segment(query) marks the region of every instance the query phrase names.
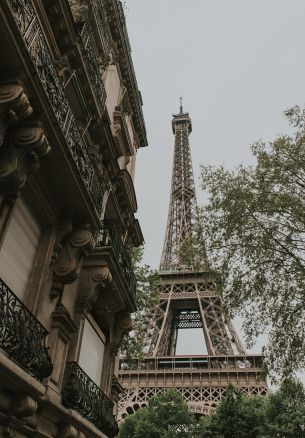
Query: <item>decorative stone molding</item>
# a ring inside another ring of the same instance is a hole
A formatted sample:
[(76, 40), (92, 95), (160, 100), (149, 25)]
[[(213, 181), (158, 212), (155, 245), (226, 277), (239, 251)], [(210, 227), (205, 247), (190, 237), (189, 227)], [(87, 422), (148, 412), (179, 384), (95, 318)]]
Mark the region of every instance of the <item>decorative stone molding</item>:
[(54, 245), (52, 257), (52, 263), (54, 264), (58, 257), (63, 247), (63, 243), (67, 237), (73, 230), (73, 226), (71, 216), (65, 212), (61, 212), (59, 220), (59, 223), (56, 238)]
[(28, 395), (24, 393), (14, 393), (3, 387), (0, 392), (0, 410), (5, 413), (9, 415), (13, 414), (15, 417), (19, 418), (30, 417), (37, 412), (38, 406), (38, 402)]
[(37, 410), (38, 406), (38, 402), (31, 397), (25, 394), (21, 394), (14, 397), (12, 405), (12, 410), (15, 416), (18, 417), (28, 417), (32, 416)]
[(0, 150), (0, 194), (14, 195), (23, 188), (29, 174), (38, 168), (40, 160), (50, 153), (51, 148), (44, 134), (43, 129), (37, 125), (25, 126), (14, 129), (6, 138)]
[[(16, 438), (17, 436), (17, 430), (15, 426), (15, 425), (11, 424), (4, 424), (2, 430), (3, 438)], [(1, 433), (1, 429), (0, 431)]]
[(58, 426), (58, 434), (55, 436), (58, 438), (86, 438), (86, 435), (74, 426), (69, 423), (60, 423)]
[(101, 293), (104, 292), (106, 286), (112, 282), (112, 276), (109, 267), (105, 265), (99, 264), (101, 265), (92, 268), (86, 267), (84, 268), (80, 279), (79, 296), (77, 302), (78, 310), (86, 311), (89, 312)]
[(123, 336), (133, 329), (133, 322), (130, 316), (130, 312), (123, 311), (116, 314), (114, 323), (112, 336), (111, 338), (110, 349), (111, 353), (114, 357), (118, 353), (122, 340)]
[(58, 427), (58, 433), (57, 437), (60, 438), (78, 438), (79, 436), (79, 431), (73, 425), (66, 423), (60, 423)]
[(5, 412), (9, 411), (9, 410), (11, 406), (11, 394), (6, 388), (2, 388), (0, 391), (0, 411)]
[(62, 243), (62, 247), (54, 264), (53, 279), (53, 285), (51, 293), (51, 297), (54, 298), (58, 296), (63, 290), (65, 284), (73, 283), (78, 277), (80, 271), (80, 267), (82, 259), (87, 253), (95, 247), (95, 242), (91, 231), (88, 225), (84, 225), (76, 229), (75, 229), (66, 237)]
[(71, 338), (71, 334), (75, 333), (77, 331), (77, 327), (75, 323), (73, 321), (67, 309), (61, 303), (56, 306), (56, 307), (53, 313), (52, 314), (52, 328), (55, 327), (59, 327), (64, 334), (69, 340)]
[(134, 154), (133, 146), (133, 142), (129, 132), (128, 126), (126, 118), (126, 113), (121, 105), (117, 105), (113, 114), (114, 121), (113, 126), (113, 132), (116, 142), (116, 149), (117, 157), (124, 156), (128, 157)]
[(26, 95), (22, 86), (17, 83), (9, 83), (0, 85), (0, 146), (3, 142), (6, 130), (9, 125), (25, 118), (32, 114), (33, 110)]
[(123, 388), (116, 375), (113, 375), (112, 378), (111, 390), (112, 398), (115, 402), (118, 402), (120, 398), (120, 394), (123, 392)]

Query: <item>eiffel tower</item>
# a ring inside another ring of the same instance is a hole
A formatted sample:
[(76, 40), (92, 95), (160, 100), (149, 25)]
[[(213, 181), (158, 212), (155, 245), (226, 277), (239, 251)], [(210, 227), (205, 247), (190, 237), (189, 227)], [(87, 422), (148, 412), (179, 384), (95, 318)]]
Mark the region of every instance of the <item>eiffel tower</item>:
[[(182, 254), (183, 243), (198, 240), (198, 213), (189, 140), (189, 135), (192, 130), (192, 124), (188, 113), (184, 113), (180, 97), (180, 112), (173, 116), (172, 127), (175, 140), (170, 202), (167, 225), (159, 272), (160, 302), (147, 318), (147, 331), (148, 345), (146, 356), (131, 369), (126, 368), (121, 362), (119, 372), (119, 380), (123, 388), (118, 408), (119, 421), (136, 410), (147, 405), (149, 398), (172, 388), (180, 392), (192, 411), (199, 415), (209, 415), (223, 397), (226, 387), (230, 383), (247, 395), (265, 395), (268, 391), (266, 381), (261, 377), (262, 355), (248, 355), (232, 323), (226, 319), (222, 311), (222, 304), (217, 289), (215, 274), (211, 270), (204, 250), (196, 263), (186, 262)], [(202, 329), (207, 355), (176, 355), (177, 341), (180, 329)], [(199, 246), (205, 248), (202, 241)]]

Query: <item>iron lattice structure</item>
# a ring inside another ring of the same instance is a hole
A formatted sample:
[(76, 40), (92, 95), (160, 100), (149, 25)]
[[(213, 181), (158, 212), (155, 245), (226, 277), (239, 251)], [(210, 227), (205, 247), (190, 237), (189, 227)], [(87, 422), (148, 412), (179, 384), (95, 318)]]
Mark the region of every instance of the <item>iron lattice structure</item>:
[[(220, 297), (218, 293), (215, 273), (209, 270), (205, 250), (201, 262), (196, 264), (196, 269), (181, 257), (181, 247), (186, 240), (191, 241), (202, 238), (196, 234), (198, 214), (189, 139), (192, 128), (190, 116), (184, 112), (180, 103), (180, 113), (173, 116), (172, 126), (175, 137), (174, 159), (168, 219), (159, 272), (159, 282), (160, 300), (158, 304), (147, 317), (146, 358), (130, 369), (124, 363), (120, 363), (119, 379), (124, 389), (119, 405), (119, 420), (145, 405), (150, 397), (165, 391), (169, 388), (174, 388), (181, 393), (193, 412), (203, 415), (209, 414), (223, 397), (227, 384), (231, 383), (247, 395), (266, 394), (268, 389), (265, 380), (261, 378), (262, 359), (261, 355), (248, 355), (231, 322), (225, 318)], [(176, 356), (177, 337), (179, 329), (191, 329), (202, 328), (208, 355), (193, 356)]]
[(173, 165), (169, 210), (165, 237), (160, 266), (160, 271), (166, 271), (179, 270), (183, 268), (188, 268), (181, 259), (180, 250), (185, 238), (192, 237), (195, 229), (197, 214), (197, 205), (189, 139), (189, 135), (192, 130), (191, 120), (188, 113), (183, 113), (182, 103), (179, 114), (173, 116), (172, 125), (173, 132), (175, 136), (175, 141)]

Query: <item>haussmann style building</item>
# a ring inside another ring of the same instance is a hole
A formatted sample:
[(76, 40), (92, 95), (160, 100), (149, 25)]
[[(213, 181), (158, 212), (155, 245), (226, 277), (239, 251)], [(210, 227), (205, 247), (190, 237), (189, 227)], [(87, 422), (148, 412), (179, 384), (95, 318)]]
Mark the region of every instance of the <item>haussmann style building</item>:
[(136, 215), (137, 205), (133, 182), (136, 150), (147, 144), (141, 99), (133, 67), (122, 5), (118, 0), (1, 0), (0, 5), (0, 437), (27, 437), (90, 438), (113, 437), (117, 435), (116, 417), (120, 386), (117, 377), (117, 356), (123, 334), (131, 329), (130, 315), (135, 309), (135, 278), (131, 264), (130, 251), (144, 241)]

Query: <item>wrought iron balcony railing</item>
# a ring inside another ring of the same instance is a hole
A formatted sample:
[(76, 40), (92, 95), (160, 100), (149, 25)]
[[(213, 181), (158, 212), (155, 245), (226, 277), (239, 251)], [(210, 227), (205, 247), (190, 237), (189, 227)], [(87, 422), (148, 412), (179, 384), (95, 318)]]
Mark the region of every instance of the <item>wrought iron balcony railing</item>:
[(97, 26), (97, 29), (99, 33), (100, 39), (103, 49), (104, 55), (108, 56), (111, 49), (111, 39), (109, 26), (107, 20), (107, 14), (105, 6), (105, 0), (92, 0), (90, 2)]
[(21, 301), (0, 278), (0, 348), (4, 350), (7, 354), (17, 362), (31, 374), (39, 380), (49, 376), (52, 372), (53, 367), (51, 361), (45, 342), (46, 337), (48, 333), (44, 327), (40, 323), (30, 312)]
[(74, 409), (91, 422), (101, 431), (110, 438), (115, 437), (118, 432), (118, 427), (113, 414), (113, 403), (79, 366), (76, 362), (68, 362), (66, 365), (66, 382), (62, 391), (62, 403), (68, 408)]
[(136, 278), (134, 274), (131, 258), (128, 251), (124, 248), (123, 247), (121, 254), (120, 263), (126, 281), (128, 285), (129, 290), (134, 299), (135, 298), (136, 290)]
[(113, 251), (118, 262), (122, 270), (125, 280), (127, 283), (129, 291), (133, 297), (135, 297), (136, 289), (136, 278), (134, 274), (131, 257), (124, 245), (117, 229), (114, 222), (110, 221), (102, 221), (102, 229), (98, 232), (97, 238), (96, 247), (112, 247)]
[(106, 92), (101, 77), (101, 73), (95, 53), (92, 38), (86, 22), (79, 22), (74, 23), (76, 24), (76, 28), (81, 40), (81, 46), (84, 57), (86, 60), (91, 81), (94, 87), (94, 90), (98, 98), (98, 107), (102, 113), (105, 105), (106, 97)]
[(22, 36), (43, 87), (45, 91), (60, 128), (65, 138), (72, 156), (95, 207), (99, 214), (101, 210), (104, 188), (101, 184), (93, 166), (84, 141), (79, 131), (78, 126), (58, 75), (47, 43), (34, 7), (32, 0), (9, 0), (10, 7), (17, 26)]

